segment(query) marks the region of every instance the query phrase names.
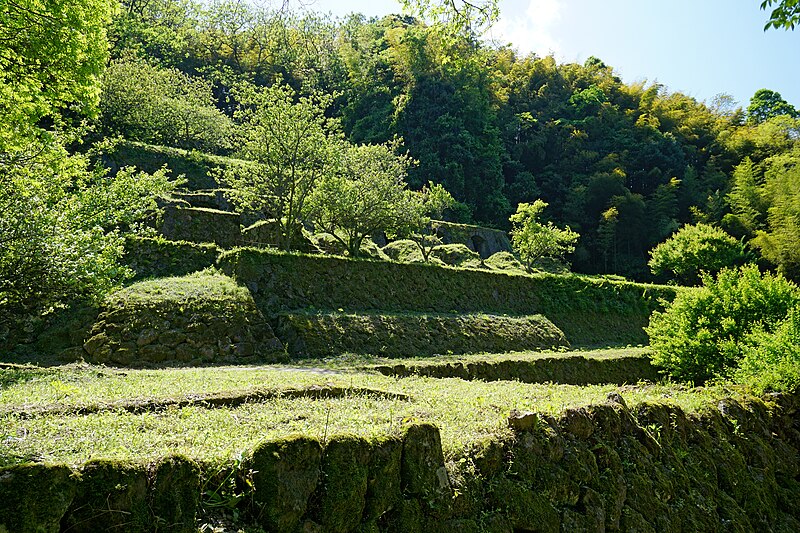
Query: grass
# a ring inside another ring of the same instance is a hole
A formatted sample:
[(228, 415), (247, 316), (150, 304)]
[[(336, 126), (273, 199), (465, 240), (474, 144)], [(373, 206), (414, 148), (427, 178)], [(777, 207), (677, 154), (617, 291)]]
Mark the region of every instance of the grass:
[[(325, 441), (335, 435), (348, 434), (369, 438), (396, 433), (409, 423), (430, 422), (440, 427), (447, 460), (456, 461), (476, 443), (488, 438), (508, 438), (506, 420), (512, 409), (558, 416), (565, 408), (603, 402), (611, 391), (619, 391), (631, 407), (642, 402), (665, 402), (679, 405), (687, 411), (698, 411), (719, 398), (739, 393), (718, 386), (694, 390), (667, 384), (641, 384), (622, 387), (607, 385), (585, 387), (550, 384), (525, 384), (511, 381), (483, 382), (417, 377), (393, 378), (345, 365), (298, 368), (281, 366), (153, 370), (119, 370), (83, 364), (44, 369), (28, 366), (0, 368), (0, 466), (32, 460), (77, 465), (96, 458), (150, 461), (176, 452), (188, 455), (207, 465), (231, 462), (260, 442), (299, 432)], [(258, 390), (276, 392), (268, 400), (243, 403), (234, 407), (193, 404), (132, 413), (114, 406), (114, 402), (137, 400), (146, 402), (174, 398), (194, 398), (213, 393), (244, 394)], [(352, 391), (340, 397), (316, 397), (279, 394), (288, 390), (338, 387)], [(99, 405), (104, 409), (88, 414), (63, 415), (64, 408)], [(57, 409), (32, 416), (19, 413), (44, 409)], [(370, 394), (373, 390), (407, 397)], [(613, 353), (598, 352), (593, 356), (614, 357)]]

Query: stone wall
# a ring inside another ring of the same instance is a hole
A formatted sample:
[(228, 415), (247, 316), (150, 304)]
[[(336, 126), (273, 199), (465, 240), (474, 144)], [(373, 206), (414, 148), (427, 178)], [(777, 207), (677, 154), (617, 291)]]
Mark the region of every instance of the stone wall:
[(345, 353), (358, 353), (392, 357), (407, 356), (412, 357), (483, 352), (494, 353), (513, 351), (566, 348), (569, 344), (563, 333), (542, 315), (519, 317), (487, 315), (407, 314), (369, 314), (315, 313), (285, 313), (279, 316), (277, 332), (291, 354), (318, 357), (338, 355)]
[(511, 252), (512, 248), (508, 235), (505, 231), (471, 225), (434, 220), (431, 224), (436, 233), (442, 240), (444, 244), (464, 244), (471, 250), (479, 254), (481, 258), (485, 259), (498, 252)]
[(334, 436), (325, 443), (305, 435), (264, 442), (248, 454), (233, 472), (200, 473), (193, 461), (174, 457), (153, 465), (114, 464), (97, 460), (81, 467), (78, 476), (69, 467), (32, 464), (0, 469), (0, 531), (28, 532), (87, 531), (160, 531), (159, 524), (171, 524), (170, 531), (194, 531), (202, 476), (210, 487), (217, 477), (238, 476), (244, 493), (236, 511), (268, 531), (447, 533), (545, 531), (631, 531), (644, 532), (681, 531), (800, 531), (800, 397), (772, 396), (769, 405), (755, 398), (739, 403), (729, 398), (710, 405), (698, 415), (688, 415), (679, 408), (660, 404), (642, 404), (629, 409), (619, 393), (612, 393), (606, 403), (570, 409), (557, 418), (513, 411), (508, 421), (512, 435), (478, 442), (458, 462), (445, 464), (438, 428), (427, 424), (411, 425), (401, 433), (368, 440), (351, 436)]
[(282, 344), (275, 336), (268, 322), (258, 309), (247, 291), (223, 276), (204, 275), (179, 278), (169, 278), (136, 284), (109, 297), (104, 303), (83, 347), (86, 360), (93, 363), (129, 366), (194, 365), (226, 363), (241, 363), (282, 360), (284, 354)]

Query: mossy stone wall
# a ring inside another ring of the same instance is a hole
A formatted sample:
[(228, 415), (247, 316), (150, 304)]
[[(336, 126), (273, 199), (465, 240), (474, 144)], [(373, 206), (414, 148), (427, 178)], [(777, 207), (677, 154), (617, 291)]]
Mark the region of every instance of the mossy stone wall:
[(279, 315), (276, 332), (291, 354), (318, 357), (350, 353), (361, 353), (388, 356), (426, 356), (451, 353), (455, 354), (485, 352), (498, 353), (516, 350), (550, 349), (569, 346), (564, 334), (542, 315), (515, 317), (490, 315), (398, 314), (289, 313)]
[(579, 385), (601, 384), (610, 383), (621, 385), (645, 381), (657, 381), (660, 377), (657, 369), (651, 363), (648, 355), (611, 357), (600, 359), (590, 358), (578, 355), (554, 355), (549, 357), (527, 360), (515, 360), (460, 362), (441, 363), (435, 362), (414, 364), (381, 365), (374, 368), (384, 375), (403, 377), (414, 375), (438, 378), (455, 378), (486, 381), (514, 380), (526, 383), (553, 383)]
[(132, 236), (126, 239), (122, 263), (134, 270), (134, 279), (180, 276), (203, 270), (214, 265), (221, 251), (216, 245), (208, 243), (201, 244), (184, 241), (172, 241), (161, 238), (144, 238)]
[(283, 355), (283, 347), (246, 289), (237, 286), (233, 280), (219, 275), (197, 275), (140, 282), (107, 297), (83, 347), (87, 361), (126, 366), (197, 365), (215, 363), (235, 363), (280, 360)]
[(268, 315), (300, 309), (336, 310), (351, 312), (489, 313), (521, 316), (541, 314), (553, 322), (573, 345), (643, 343), (647, 341), (643, 328), (661, 299), (671, 300), (675, 295), (676, 288), (576, 276), (563, 276), (543, 274), (533, 276), (484, 271), (458, 270), (422, 264), (410, 264), (276, 253), (268, 250), (240, 249), (221, 254), (217, 266), (250, 289), (259, 307)]
[(231, 248), (242, 244), (241, 226), (240, 228), (241, 219), (239, 214), (226, 211), (204, 208), (167, 206), (164, 210), (159, 230), (166, 239), (177, 241), (187, 241), (197, 243), (212, 243), (224, 248)]
[[(446, 464), (437, 427), (427, 424), (410, 425), (401, 433), (369, 441), (351, 436), (334, 436), (325, 442), (303, 435), (265, 442), (247, 454), (237, 471), (243, 488), (249, 487), (237, 510), (271, 532), (303, 531), (421, 533), (425, 532), (608, 531), (699, 531), (800, 531), (800, 396), (773, 396), (769, 404), (754, 398), (738, 402), (729, 398), (707, 406), (700, 414), (688, 415), (678, 407), (660, 404), (641, 404), (629, 410), (619, 393), (612, 393), (606, 403), (568, 409), (558, 417), (513, 411), (508, 418), (511, 437), (478, 441), (459, 463)], [(68, 531), (194, 531), (201, 476), (192, 461), (173, 457), (156, 465), (118, 464), (97, 460), (74, 472), (63, 466), (25, 465), (0, 469), (0, 532)]]

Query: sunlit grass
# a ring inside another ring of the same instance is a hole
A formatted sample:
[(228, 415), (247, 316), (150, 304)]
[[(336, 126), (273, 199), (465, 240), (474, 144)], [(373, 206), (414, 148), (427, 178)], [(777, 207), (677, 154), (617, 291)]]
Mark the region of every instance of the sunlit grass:
[[(512, 381), (480, 382), (419, 377), (396, 378), (342, 368), (333, 372), (320, 367), (303, 369), (275, 366), (153, 370), (121, 370), (85, 365), (74, 365), (49, 369), (22, 367), (0, 370), (0, 464), (11, 464), (28, 460), (77, 464), (96, 458), (148, 461), (179, 452), (203, 462), (223, 463), (251, 450), (257, 443), (299, 432), (322, 440), (346, 433), (368, 438), (400, 432), (410, 423), (431, 422), (440, 428), (446, 458), (456, 460), (477, 442), (488, 438), (508, 438), (507, 419), (511, 410), (530, 411), (557, 416), (567, 408), (604, 402), (611, 391), (620, 392), (631, 408), (642, 402), (660, 402), (678, 405), (690, 413), (704, 409), (722, 397), (741, 393), (720, 386), (695, 389), (668, 384), (578, 386), (549, 384), (528, 384)], [(280, 391), (334, 386), (354, 391), (338, 398), (282, 397), (230, 407), (207, 408), (200, 404), (133, 413), (113, 408), (113, 402), (171, 398), (196, 398), (205, 394), (246, 392), (256, 390)], [(64, 415), (65, 407), (106, 406), (93, 414)], [(45, 407), (54, 411), (30, 416)], [(391, 395), (372, 394), (368, 391), (383, 391)]]

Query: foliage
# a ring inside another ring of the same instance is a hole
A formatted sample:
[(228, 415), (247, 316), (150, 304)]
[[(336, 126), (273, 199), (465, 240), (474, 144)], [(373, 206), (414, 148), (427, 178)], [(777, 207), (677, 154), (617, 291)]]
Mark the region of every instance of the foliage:
[(33, 126), (43, 117), (59, 118), (57, 113), (71, 107), (82, 114), (91, 114), (97, 105), (100, 92), (96, 80), (107, 59), (106, 28), (110, 21), (114, 3), (109, 0), (21, 0), (1, 3), (0, 8), (0, 165), (9, 154), (24, 149), (28, 141), (40, 131)]
[(513, 227), (511, 234), (513, 249), (518, 253), (528, 272), (530, 272), (534, 263), (540, 258), (562, 258), (567, 254), (572, 252), (579, 235), (568, 227), (564, 229), (557, 228), (552, 222), (543, 223), (538, 219), (548, 204), (538, 198), (533, 204), (520, 203), (515, 214), (510, 217)]
[(774, 5), (775, 7), (770, 13), (770, 17), (764, 28), (765, 31), (771, 28), (783, 28), (787, 30), (794, 30), (795, 26), (800, 22), (800, 2), (797, 0), (764, 0), (761, 4), (761, 9), (766, 10)]
[(700, 280), (701, 272), (715, 273), (726, 267), (733, 267), (743, 263), (747, 256), (743, 244), (738, 241), (721, 229), (700, 223), (695, 225), (686, 225), (667, 240), (650, 251), (651, 258), (649, 264), (654, 276), (665, 276), (685, 284), (697, 284)]
[(445, 211), (455, 206), (456, 202), (450, 193), (440, 184), (429, 182), (420, 191), (411, 193), (412, 208), (410, 212), (413, 218), (407, 225), (405, 229), (406, 236), (417, 244), (425, 262), (429, 261), (431, 252), (437, 247), (441, 245), (442, 241), (431, 223), (432, 219), (441, 219)]
[(236, 97), (242, 103), (235, 116), (241, 121), (242, 146), (238, 155), (254, 163), (254, 167), (228, 167), (221, 171), (222, 179), (230, 184), (232, 201), (241, 209), (256, 211), (278, 220), (282, 231), (280, 249), (289, 250), (295, 245), (297, 223), (303, 220), (307, 212), (306, 199), (323, 178), (332, 174), (337, 167), (340, 145), (337, 141), (337, 123), (325, 117), (325, 110), (332, 101), (332, 96), (316, 95), (299, 97), (291, 87), (282, 84), (260, 89), (248, 84), (239, 86)]
[(130, 140), (218, 153), (230, 148), (231, 120), (215, 107), (210, 82), (204, 78), (188, 75), (178, 70), (155, 67), (142, 60), (118, 60), (110, 64), (103, 77), (102, 120), (105, 131), (111, 135), (120, 135)]
[(798, 113), (793, 106), (784, 100), (778, 92), (773, 91), (766, 89), (759, 89), (754, 94), (747, 109), (748, 121), (758, 124), (768, 119), (784, 115), (794, 118), (798, 116)]
[(763, 257), (778, 266), (778, 270), (791, 279), (800, 281), (800, 149), (793, 152), (771, 158), (766, 162), (767, 166), (764, 176), (763, 195), (767, 204), (766, 228), (757, 231), (752, 243), (761, 253)]
[(749, 336), (757, 329), (771, 334), (785, 318), (789, 310), (800, 302), (800, 293), (795, 285), (782, 277), (760, 272), (757, 267), (752, 265), (736, 269), (724, 269), (714, 279), (708, 274), (703, 274), (703, 287), (680, 292), (673, 302), (663, 311), (654, 312), (646, 329), (653, 352), (653, 362), (664, 369), (670, 376), (678, 380), (702, 383), (716, 377), (728, 377), (734, 373), (746, 351)]
[(90, 169), (88, 159), (79, 155), (68, 156), (60, 146), (45, 146), (44, 151), (27, 159), (24, 164), (0, 166), (0, 283), (0, 312), (29, 313), (78, 298), (96, 299), (128, 277), (130, 271), (117, 263), (123, 252), (122, 232), (136, 231), (135, 222), (156, 206), (154, 196), (174, 188), (163, 169), (151, 175), (125, 168), (113, 176), (105, 176), (104, 172)]
[(741, 364), (735, 374), (736, 381), (750, 385), (760, 392), (773, 391), (793, 393), (800, 390), (800, 307), (793, 307), (784, 321), (779, 324), (772, 332), (758, 328), (748, 337), (743, 353)]
[(405, 227), (418, 221), (417, 204), (413, 203), (406, 188), (405, 177), (412, 160), (406, 156), (395, 154), (395, 145), (385, 144), (381, 145), (354, 145), (344, 146), (340, 172), (324, 176), (309, 198), (310, 218), (318, 229), (331, 235), (345, 247), (350, 257), (359, 257), (362, 242), (369, 236), (381, 232), (392, 234), (402, 232)]

